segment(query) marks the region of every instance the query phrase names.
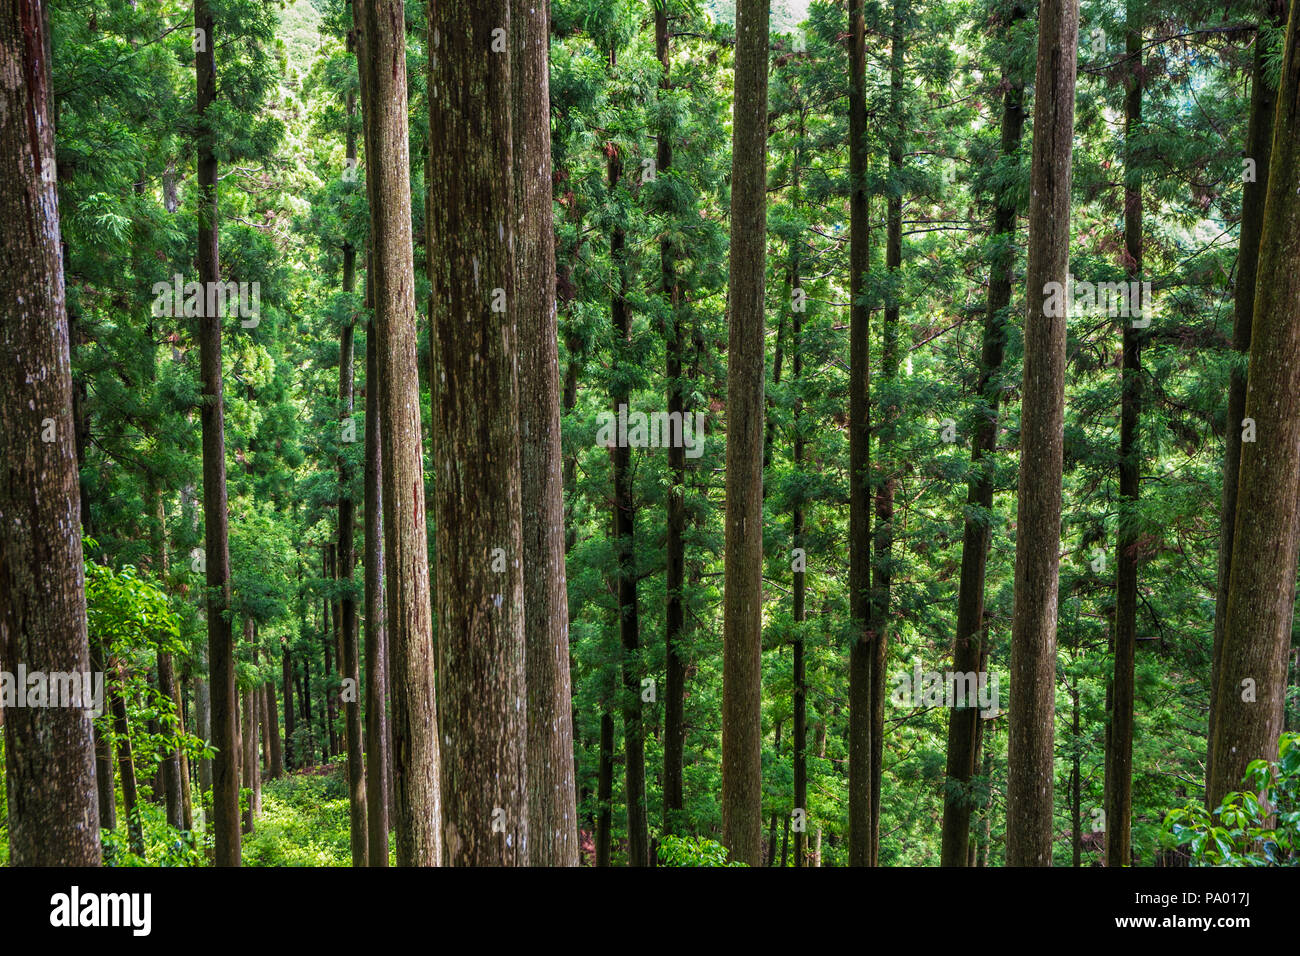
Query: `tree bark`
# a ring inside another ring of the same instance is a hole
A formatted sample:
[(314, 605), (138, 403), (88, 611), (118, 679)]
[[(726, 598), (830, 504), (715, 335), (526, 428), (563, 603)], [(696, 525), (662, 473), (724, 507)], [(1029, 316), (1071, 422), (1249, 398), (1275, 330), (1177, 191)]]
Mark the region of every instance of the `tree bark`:
[(529, 864), (537, 866), (577, 866), (578, 851), (564, 532), (554, 234), (553, 229), (549, 89), (549, 0), (511, 0), (513, 185), (516, 215), (515, 310), (519, 339), (518, 374), (525, 656), (526, 660)]
[[(1270, 80), (1261, 33), (1257, 32), (1254, 53), (1252, 92), (1244, 155), (1255, 163), (1253, 181), (1243, 182), (1238, 263), (1234, 295), (1233, 350), (1239, 353), (1230, 378), (1223, 471), (1219, 548), (1211, 675), (1206, 772), (1207, 783), (1212, 774), (1214, 729), (1217, 707), (1217, 691), (1226, 614), (1242, 443), (1242, 421), (1245, 416), (1248, 358), (1250, 351), (1261, 237), (1270, 166), (1277, 88)], [(1269, 0), (1264, 12), (1266, 20), (1277, 26), (1285, 25), (1287, 12), (1285, 0)]]
[(762, 462), (764, 411), (764, 295), (766, 236), (766, 159), (769, 5), (761, 0), (739, 0), (737, 7), (730, 241), (726, 488), (722, 769), (723, 843), (733, 860), (757, 867), (761, 862)]
[[(1138, 535), (1136, 511), (1140, 492), (1140, 453), (1138, 437), (1142, 397), (1141, 351), (1143, 334), (1131, 318), (1125, 318), (1122, 333), (1121, 418), (1119, 481), (1122, 500), (1117, 539), (1116, 606), (1110, 746), (1106, 755), (1110, 763), (1111, 786), (1105, 812), (1107, 866), (1120, 867), (1130, 864), (1130, 827), (1132, 804), (1132, 749), (1134, 726), (1134, 667), (1138, 589)], [(1134, 140), (1140, 133), (1143, 81), (1141, 4), (1134, 0), (1127, 4), (1126, 42), (1127, 66), (1132, 72), (1126, 83), (1125, 112), (1125, 258), (1131, 283), (1141, 280), (1143, 260), (1142, 223), (1142, 180)], [(1130, 301), (1130, 313), (1136, 304)]]
[(1300, 272), (1294, 267), (1300, 258), (1300, 196), (1294, 186), (1300, 178), (1300, 0), (1292, 1), (1279, 91), (1257, 275), (1245, 417), (1255, 419), (1258, 440), (1242, 444), (1227, 610), (1216, 697), (1211, 775), (1208, 782), (1208, 805), (1216, 808), (1227, 791), (1239, 788), (1248, 764), (1255, 759), (1275, 760), (1284, 716), (1288, 650), (1290, 646), (1300, 514), (1295, 507), (1300, 491)]
[[(1008, 311), (1011, 304), (1018, 208), (1014, 191), (1009, 185), (997, 195), (993, 234), (995, 243), (990, 269), (977, 390), (978, 402), (973, 429), (971, 461), (958, 596), (957, 620), (952, 669), (959, 673), (975, 672), (978, 667), (984, 642), (984, 592), (991, 533), (990, 522), (994, 491), (991, 459), (997, 444), (1001, 390), (998, 381), (1004, 360)], [(977, 771), (976, 734), (980, 719), (978, 707), (961, 704), (948, 712), (947, 777), (941, 843), (941, 866), (967, 865), (972, 805), (970, 783)], [(1025, 117), (1023, 105), (1024, 79), (1010, 62), (1004, 68), (1005, 89), (1001, 122), (1001, 156), (1009, 161), (1019, 153)], [(1018, 3), (1011, 11), (1012, 22), (1025, 19), (1026, 9)]]
[[(214, 762), (213, 822), (215, 837), (215, 863), (219, 866), (241, 866), (238, 769), (234, 641), (228, 614), (231, 600), (222, 380), (222, 332), (220, 315), (202, 315), (198, 321), (200, 356), (206, 584), (212, 730), (216, 756)], [(207, 0), (194, 0), (195, 28), (204, 32), (205, 42), (196, 55), (198, 129), (197, 133), (198, 231), (199, 280), (206, 290), (219, 280), (217, 170), (215, 131), (206, 120), (207, 110), (216, 102), (215, 19)]]
[(363, 108), (367, 133), (367, 181), (370, 198), (374, 298), (385, 514), (388, 626), (392, 655), (392, 727), (395, 794), (396, 857), (398, 865), (439, 865), (442, 854), (438, 719), (435, 699), (416, 340), (405, 51), (404, 3), (400, 0), (357, 0), (353, 10), (360, 19)]
[(849, 0), (849, 34), (850, 284), (850, 473), (849, 477), (850, 519), (850, 612), (855, 632), (850, 652), (849, 725), (849, 863), (854, 866), (870, 865), (871, 839), (872, 690), (876, 640), (870, 586), (870, 425), (869, 310), (862, 299), (866, 275), (869, 268), (869, 227), (866, 182), (865, 28), (862, 0)]
[(277, 779), (284, 776), (284, 764), (279, 722), (278, 706), (274, 679), (264, 684), (265, 724), (265, 744), (270, 748), (270, 766), (269, 771), (271, 779)]
[[(529, 864), (528, 735), (521, 477), (519, 388), (516, 365), (521, 320), (538, 318), (532, 291), (516, 287), (515, 236), (518, 212), (514, 197), (511, 61), (509, 47), (491, 53), (494, 30), (510, 30), (510, 0), (446, 0), (430, 6), (430, 175), (429, 260), (432, 289), (432, 396), (437, 548), (438, 668), (446, 863), (457, 866), (525, 866)], [(542, 627), (563, 626), (563, 622), (537, 621)], [(524, 255), (537, 252), (526, 242)]]
[(1007, 863), (1013, 866), (1048, 866), (1052, 865), (1054, 765), (1054, 700), (1063, 453), (1064, 370), (1067, 308), (1047, 310), (1048, 283), (1067, 285), (1072, 143), (1078, 24), (1077, 0), (1043, 0), (1040, 7), (1029, 217), (1027, 287), (1014, 592), (1008, 756)]

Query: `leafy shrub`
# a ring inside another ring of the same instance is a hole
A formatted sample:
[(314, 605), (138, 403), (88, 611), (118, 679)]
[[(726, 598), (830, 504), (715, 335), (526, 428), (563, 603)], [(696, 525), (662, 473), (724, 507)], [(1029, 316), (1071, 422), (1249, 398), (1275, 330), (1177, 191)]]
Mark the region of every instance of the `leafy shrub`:
[(1193, 865), (1228, 866), (1300, 866), (1300, 734), (1286, 733), (1279, 738), (1279, 757), (1277, 761), (1255, 760), (1248, 765), (1243, 790), (1230, 792), (1212, 814), (1202, 806), (1191, 804), (1170, 811), (1165, 818), (1163, 832), (1166, 843), (1189, 846)]
[(658, 848), (658, 861), (661, 866), (672, 867), (742, 867), (747, 864), (739, 862), (728, 862), (726, 848), (716, 841), (699, 837), (682, 837), (669, 835), (662, 838)]

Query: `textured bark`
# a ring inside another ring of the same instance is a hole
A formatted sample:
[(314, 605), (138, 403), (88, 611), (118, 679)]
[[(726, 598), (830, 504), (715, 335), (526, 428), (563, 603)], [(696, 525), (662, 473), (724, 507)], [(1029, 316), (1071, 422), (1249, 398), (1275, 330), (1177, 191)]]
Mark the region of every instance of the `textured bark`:
[[(377, 401), (377, 355), (372, 323), (367, 336), (366, 367), (364, 567), (366, 686), (366, 762), (368, 846), (368, 865), (385, 868), (388, 864), (391, 761), (388, 709), (388, 655), (385, 638), (383, 578), (382, 469)], [(367, 305), (371, 297), (371, 285), (367, 282)]]
[[(241, 770), (244, 787), (249, 790), (247, 803), (242, 812), (242, 832), (248, 834), (254, 833), (256, 817), (260, 809), (257, 798), (260, 794), (260, 769), (258, 765), (258, 719), (256, 711), (255, 695), (251, 687), (241, 690), (240, 713), (240, 736), (242, 760)], [(246, 636), (249, 630), (246, 626)]]
[(611, 858), (612, 802), (614, 719), (607, 705), (601, 715), (597, 794), (597, 814), (595, 843), (596, 867), (609, 867)]
[[(877, 463), (879, 488), (875, 495), (875, 521), (872, 569), (872, 629), (876, 635), (872, 665), (871, 705), (870, 834), (869, 866), (878, 866), (883, 765), (884, 717), (892, 574), (894, 496), (896, 481), (893, 445), (897, 406), (880, 407)], [(888, 149), (889, 172), (894, 184), (887, 201), (886, 269), (895, 280), (902, 264), (902, 173), (906, 130), (903, 109), (903, 80), (905, 45), (905, 0), (894, 0), (892, 16)], [(881, 372), (886, 388), (891, 391), (899, 369), (899, 307), (897, 286), (892, 286), (883, 314)]]
[(519, 336), (518, 372), (526, 676), (529, 864), (541, 866), (577, 866), (578, 849), (565, 563), (555, 258), (552, 205), (549, 94), (549, 1), (510, 0), (514, 198), (516, 214), (515, 313)]
[[(167, 819), (170, 826), (184, 830), (184, 802), (181, 783), (181, 765), (178, 751), (173, 748), (164, 754), (161, 767), (163, 775)], [(182, 713), (182, 704), (178, 692), (173, 659), (171, 653), (160, 651), (157, 656), (159, 689), (163, 697), (172, 701), (178, 716)], [(173, 734), (181, 731), (184, 722), (180, 722), (168, 732)]]
[[(200, 356), (204, 520), (212, 740), (217, 752), (213, 764), (213, 820), (215, 839), (215, 863), (219, 866), (240, 866), (239, 777), (237, 740), (234, 641), (228, 614), (231, 599), (222, 379), (222, 317), (203, 315), (197, 320)], [(206, 45), (196, 56), (198, 128), (197, 136), (198, 242), (199, 281), (207, 288), (219, 280), (217, 174), (217, 162), (214, 150), (215, 131), (207, 125), (205, 114), (216, 99), (216, 72), (214, 52), (217, 45), (214, 17), (206, 0), (194, 0), (195, 27), (205, 31)]]
[(269, 765), (269, 772), (271, 779), (278, 779), (284, 775), (284, 764), (279, 722), (278, 705), (274, 679), (264, 684), (264, 741), (270, 750)]
[(139, 810), (139, 799), (133, 752), (125, 703), (121, 693), (123, 682), (123, 672), (121, 662), (109, 662), (113, 672), (105, 675), (106, 690), (112, 715), (116, 749), (123, 797), (123, 810), (127, 820), (129, 846), (134, 854), (143, 856), (145, 852), (142, 825)]
[[(1116, 606), (1110, 746), (1107, 751), (1111, 785), (1105, 811), (1107, 866), (1118, 867), (1129, 865), (1132, 798), (1132, 749), (1134, 726), (1134, 665), (1138, 587), (1138, 541), (1136, 511), (1140, 490), (1140, 453), (1138, 435), (1142, 397), (1141, 350), (1144, 331), (1133, 327), (1133, 319), (1124, 318), (1123, 324), (1119, 482), (1122, 501), (1117, 538)], [(1126, 82), (1125, 113), (1125, 251), (1130, 283), (1139, 281), (1142, 273), (1142, 181), (1133, 140), (1140, 132), (1143, 82), (1140, 3), (1130, 0), (1127, 9), (1126, 68), (1132, 71)]]
[(429, 7), (430, 171), (429, 263), (432, 288), (432, 400), (437, 546), (438, 670), (446, 863), (458, 866), (525, 866), (529, 864), (528, 737), (520, 464), (520, 409), (516, 362), (520, 320), (536, 320), (535, 303), (522, 303), (534, 290), (518, 290), (514, 271), (516, 215), (512, 161), (512, 71), (509, 49), (491, 53), (495, 28), (509, 29), (511, 0), (445, 0)]
[[(672, 484), (667, 497), (666, 561), (665, 686), (664, 710), (663, 833), (672, 835), (684, 826), (684, 710), (686, 663), (680, 646), (686, 635), (683, 596), (685, 565), (685, 447), (680, 444), (670, 447), (667, 455)], [(667, 408), (671, 418), (677, 414), (685, 421), (683, 359), (686, 341), (685, 316), (680, 309), (680, 290), (676, 276), (676, 252), (673, 241), (666, 234), (660, 238), (660, 292), (670, 316), (666, 329)], [(666, 3), (654, 3), (656, 53), (661, 67), (660, 90), (672, 90), (670, 41)], [(657, 134), (656, 175), (663, 176), (672, 166), (673, 147), (670, 129), (665, 125)]]
[[(952, 670), (963, 674), (977, 670), (985, 637), (983, 622), (986, 571), (991, 532), (987, 517), (993, 503), (992, 457), (997, 441), (1001, 390), (998, 384), (1005, 353), (1007, 310), (1011, 305), (1017, 213), (1014, 191), (1008, 187), (997, 196), (993, 233), (995, 250), (991, 263), (977, 389), (979, 404), (973, 428), (970, 474), (964, 530)], [(969, 858), (971, 803), (970, 783), (977, 770), (976, 734), (980, 719), (977, 707), (961, 706), (950, 709), (947, 750), (947, 777), (941, 843), (941, 866), (965, 866)], [(1020, 149), (1025, 116), (1023, 106), (1024, 80), (1007, 65), (1001, 124), (1001, 152), (1004, 157), (1014, 157)], [(1023, 20), (1027, 12), (1019, 3), (1011, 11), (1012, 20)]]
[(363, 89), (367, 153), (367, 181), (370, 199), (377, 362), (383, 466), (388, 623), (392, 671), (392, 739), (395, 787), (395, 836), (397, 865), (439, 865), (442, 853), (438, 718), (435, 700), (417, 360), (405, 55), (404, 3), (400, 0), (359, 0), (354, 6), (364, 38), (360, 59), (366, 78)]
[[(631, 448), (625, 443), (617, 443), (610, 449), (613, 477), (613, 533), (619, 568), (616, 577), (623, 691), (620, 699), (624, 728), (625, 773), (624, 792), (627, 813), (628, 863), (632, 866), (649, 866), (649, 842), (645, 795), (645, 771), (639, 660), (639, 614), (635, 560), (636, 507), (631, 479)], [(615, 365), (622, 365), (631, 336), (631, 320), (628, 303), (628, 272), (625, 231), (621, 224), (613, 227), (610, 240), (610, 259), (615, 276), (611, 280), (611, 316), (613, 325)], [(624, 170), (618, 147), (611, 142), (606, 145), (608, 190), (613, 203)], [(626, 376), (616, 372), (611, 378), (610, 399), (613, 414), (618, 416), (620, 406), (628, 406), (630, 394)], [(613, 49), (608, 55), (611, 71), (616, 63)]]
[(286, 642), (282, 647), (282, 688), (285, 718), (284, 725), (284, 759), (285, 767), (290, 770), (298, 769), (294, 740), (296, 723), (296, 714), (294, 696), (294, 679), (292, 654)]
[[(1240, 366), (1234, 366), (1230, 378), (1223, 471), (1217, 580), (1210, 691), (1206, 776), (1207, 782), (1212, 774), (1214, 726), (1217, 709), (1217, 689), (1226, 614), (1242, 443), (1241, 438), (1247, 386), (1246, 366), (1250, 350), (1260, 246), (1269, 176), (1277, 87), (1271, 83), (1265, 61), (1266, 48), (1257, 32), (1254, 55), (1252, 92), (1244, 155), (1255, 161), (1255, 182), (1243, 182), (1239, 248), (1234, 295), (1232, 347), (1239, 355)], [(1286, 0), (1268, 0), (1264, 14), (1276, 27), (1286, 23)]]
[(1275, 759), (1284, 716), (1288, 652), (1291, 634), (1300, 512), (1295, 508), (1300, 492), (1300, 270), (1300, 196), (1295, 185), (1300, 178), (1300, 0), (1292, 1), (1279, 91), (1256, 286), (1245, 416), (1256, 420), (1257, 441), (1242, 445), (1227, 611), (1217, 687), (1211, 774), (1207, 786), (1209, 807), (1216, 807), (1226, 792), (1239, 787), (1248, 764), (1255, 759)]
[(737, 4), (734, 122), (731, 182), (726, 487), (722, 789), (723, 843), (733, 860), (757, 867), (761, 862), (762, 459), (764, 412), (764, 296), (766, 225), (766, 176), (768, 4), (759, 0), (740, 0)]
[[(792, 748), (794, 808), (805, 812), (804, 826), (794, 831), (794, 867), (801, 868), (807, 865), (807, 695), (804, 625), (806, 618), (807, 570), (793, 570), (792, 610), (795, 627), (792, 658), (793, 742)], [(801, 474), (805, 461), (805, 442), (801, 392), (803, 369), (802, 343), (803, 313), (795, 310), (792, 317), (792, 373), (795, 392), (792, 459), (796, 474)], [(794, 209), (798, 210), (801, 197), (800, 184), (804, 127), (802, 114), (792, 162), (791, 202)], [(789, 253), (789, 285), (792, 297), (802, 287), (801, 270), (802, 234), (791, 238)], [(802, 490), (797, 492), (792, 511), (792, 539), (794, 548), (805, 549), (805, 512)]]
[(1007, 865), (1049, 867), (1052, 863), (1054, 764), (1054, 705), (1061, 501), (1066, 316), (1046, 315), (1046, 283), (1067, 283), (1075, 74), (1078, 26), (1077, 0), (1044, 0), (1040, 5), (1030, 198), (1024, 357), (1011, 664), (1011, 691), (1008, 752)]
[(850, 651), (849, 728), (849, 863), (854, 866), (869, 866), (871, 841), (871, 694), (875, 656), (870, 578), (870, 426), (869, 311), (861, 299), (869, 263), (869, 229), (866, 185), (865, 22), (861, 0), (851, 0), (849, 10), (849, 34), (850, 224), (850, 489), (850, 552), (849, 559), (850, 613), (856, 633)]
[[(352, 470), (341, 451), (338, 460), (339, 482), (338, 513), (337, 576), (341, 584), (339, 607), (340, 665), (343, 679), (351, 682), (352, 692), (343, 699), (348, 788), (351, 856), (354, 866), (366, 866), (368, 845), (366, 783), (363, 744), (357, 614), (353, 578), (355, 563), (355, 503), (352, 497)], [(339, 409), (340, 431), (354, 413), (354, 348), (355, 314), (350, 314), (340, 333)], [(355, 127), (355, 95), (349, 92), (347, 99), (346, 156), (354, 167), (357, 154)], [(347, 296), (354, 292), (355, 285), (356, 249), (349, 242), (344, 244), (342, 290)]]

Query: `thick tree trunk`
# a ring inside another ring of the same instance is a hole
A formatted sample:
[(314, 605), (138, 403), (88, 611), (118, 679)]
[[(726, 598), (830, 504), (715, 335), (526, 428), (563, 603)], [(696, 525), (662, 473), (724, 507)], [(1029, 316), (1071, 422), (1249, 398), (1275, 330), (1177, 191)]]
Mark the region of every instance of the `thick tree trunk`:
[[(198, 321), (202, 398), (201, 402), (205, 551), (212, 732), (212, 741), (217, 751), (214, 762), (214, 804), (215, 862), (218, 866), (240, 866), (239, 777), (237, 740), (234, 641), (228, 614), (231, 599), (222, 381), (222, 332), (220, 315), (202, 315)], [(198, 230), (199, 280), (207, 290), (220, 280), (218, 240), (217, 162), (214, 150), (215, 132), (206, 121), (206, 112), (216, 101), (215, 22), (207, 0), (194, 0), (195, 29), (204, 31), (205, 42), (196, 57), (198, 128), (197, 134)]]
[(1024, 358), (1011, 663), (1010, 735), (1008, 745), (1007, 864), (1014, 866), (1048, 866), (1052, 865), (1054, 768), (1054, 711), (1063, 439), (1064, 376), (1067, 308), (1048, 309), (1049, 283), (1067, 284), (1075, 73), (1078, 26), (1077, 0), (1043, 0), (1040, 7), (1030, 199)]
[[(366, 762), (368, 845), (368, 864), (373, 867), (387, 867), (389, 858), (389, 816), (391, 767), (388, 678), (388, 656), (385, 640), (383, 574), (382, 469), (377, 401), (377, 351), (372, 322), (367, 334), (366, 367), (364, 570), (366, 684)], [(372, 287), (367, 280), (367, 302), (369, 306)]]
[[(1017, 213), (1015, 190), (1008, 185), (997, 195), (993, 234), (996, 240), (990, 270), (977, 391), (978, 404), (972, 434), (971, 467), (964, 530), (952, 670), (961, 674), (977, 671), (984, 640), (984, 589), (991, 532), (988, 517), (992, 508), (994, 491), (991, 458), (997, 443), (1001, 391), (998, 382), (1004, 358), (1008, 310), (1011, 306)], [(977, 772), (976, 734), (980, 718), (978, 708), (971, 703), (950, 709), (947, 750), (947, 778), (941, 844), (941, 866), (967, 866), (972, 802), (970, 782)], [(1001, 123), (1001, 155), (1007, 160), (1019, 153), (1024, 123), (1023, 77), (1007, 63)], [(1011, 13), (1012, 21), (1025, 19), (1025, 7), (1016, 4)]]
[[(512, 107), (512, 65), (508, 49), (490, 54), (495, 29), (509, 26), (511, 0), (446, 0), (429, 6), (429, 59), (431, 155), (429, 241), (434, 372), (431, 376), (437, 548), (438, 668), (446, 863), (458, 866), (529, 864), (528, 740), (520, 455), (520, 398), (516, 368), (521, 320), (537, 321), (535, 290), (516, 287)], [(543, 627), (564, 626), (559, 622), (537, 621)], [(545, 576), (557, 573), (552, 557)]]
[(512, 125), (516, 256), (514, 313), (519, 335), (518, 376), (524, 613), (527, 705), (528, 863), (539, 866), (577, 866), (578, 856), (564, 533), (554, 235), (553, 231), (549, 93), (549, 0), (511, 0)]
[(850, 0), (849, 24), (850, 234), (850, 476), (850, 552), (849, 559), (850, 613), (856, 633), (850, 650), (849, 725), (849, 863), (854, 866), (869, 866), (871, 847), (871, 727), (875, 626), (870, 589), (870, 422), (869, 311), (861, 299), (869, 266), (869, 229), (866, 184), (865, 27), (862, 0)]
[(1216, 697), (1211, 775), (1207, 787), (1208, 806), (1216, 807), (1226, 792), (1239, 787), (1249, 762), (1259, 759), (1275, 760), (1284, 715), (1288, 652), (1291, 636), (1300, 514), (1295, 506), (1300, 494), (1300, 269), (1300, 196), (1295, 187), (1300, 178), (1300, 0), (1292, 0), (1279, 92), (1257, 276), (1245, 416), (1255, 421), (1259, 440), (1242, 445), (1227, 611)]
[[(338, 460), (339, 482), (337, 559), (337, 576), (341, 583), (339, 610), (342, 680), (351, 682), (351, 691), (343, 696), (349, 806), (351, 856), (354, 866), (366, 866), (368, 836), (366, 818), (368, 810), (363, 746), (357, 613), (353, 584), (355, 560), (355, 503), (352, 497), (352, 470), (341, 451)], [(353, 312), (340, 332), (339, 407), (340, 433), (351, 422), (354, 412), (354, 346), (355, 316)], [(349, 296), (355, 289), (356, 250), (349, 241), (343, 249), (342, 291)], [(347, 100), (346, 156), (352, 167), (356, 165), (355, 96), (349, 92)]]
[[(1106, 756), (1109, 762), (1111, 787), (1105, 811), (1107, 866), (1120, 867), (1130, 864), (1130, 827), (1132, 804), (1132, 750), (1134, 726), (1134, 662), (1136, 639), (1138, 541), (1136, 512), (1140, 490), (1140, 453), (1138, 435), (1142, 398), (1141, 363), (1142, 329), (1134, 327), (1134, 318), (1124, 318), (1122, 341), (1120, 458), (1119, 481), (1122, 501), (1117, 540), (1117, 574), (1112, 709), (1110, 715), (1111, 740)], [(1142, 175), (1133, 141), (1140, 135), (1143, 75), (1140, 2), (1129, 0), (1126, 40), (1127, 69), (1131, 70), (1125, 100), (1125, 258), (1131, 284), (1140, 282), (1142, 272)], [(1130, 301), (1130, 313), (1138, 305)]]
[(766, 159), (769, 5), (761, 0), (741, 0), (737, 3), (735, 85), (731, 190), (726, 486), (722, 775), (723, 843), (733, 860), (757, 867), (761, 862), (762, 460), (764, 412), (764, 300), (766, 236)]
[[(1239, 247), (1234, 296), (1232, 347), (1239, 355), (1230, 376), (1223, 472), (1218, 567), (1210, 690), (1210, 708), (1207, 735), (1206, 782), (1212, 776), (1214, 723), (1218, 709), (1217, 694), (1231, 565), (1247, 382), (1247, 369), (1256, 294), (1260, 244), (1268, 184), (1277, 93), (1265, 61), (1266, 45), (1257, 31), (1254, 54), (1252, 92), (1244, 155), (1254, 163), (1253, 173), (1243, 184)], [(1286, 0), (1268, 0), (1264, 16), (1275, 26), (1286, 24)]]
[(359, 57), (366, 79), (362, 86), (367, 134), (367, 181), (370, 198), (374, 301), (384, 486), (388, 624), (392, 654), (392, 727), (395, 794), (396, 853), (398, 865), (439, 865), (442, 855), (438, 717), (434, 693), (432, 634), (417, 362), (406, 83), (404, 4), (401, 0), (358, 0), (353, 8), (360, 21)]

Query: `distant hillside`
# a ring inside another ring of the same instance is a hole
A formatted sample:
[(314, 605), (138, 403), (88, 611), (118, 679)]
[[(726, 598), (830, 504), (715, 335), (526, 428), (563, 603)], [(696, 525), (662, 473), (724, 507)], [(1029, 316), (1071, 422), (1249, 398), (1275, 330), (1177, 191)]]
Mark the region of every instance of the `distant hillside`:
[(284, 43), (291, 66), (305, 73), (320, 41), (319, 29), (322, 17), (311, 0), (290, 0), (281, 7), (279, 37)]

